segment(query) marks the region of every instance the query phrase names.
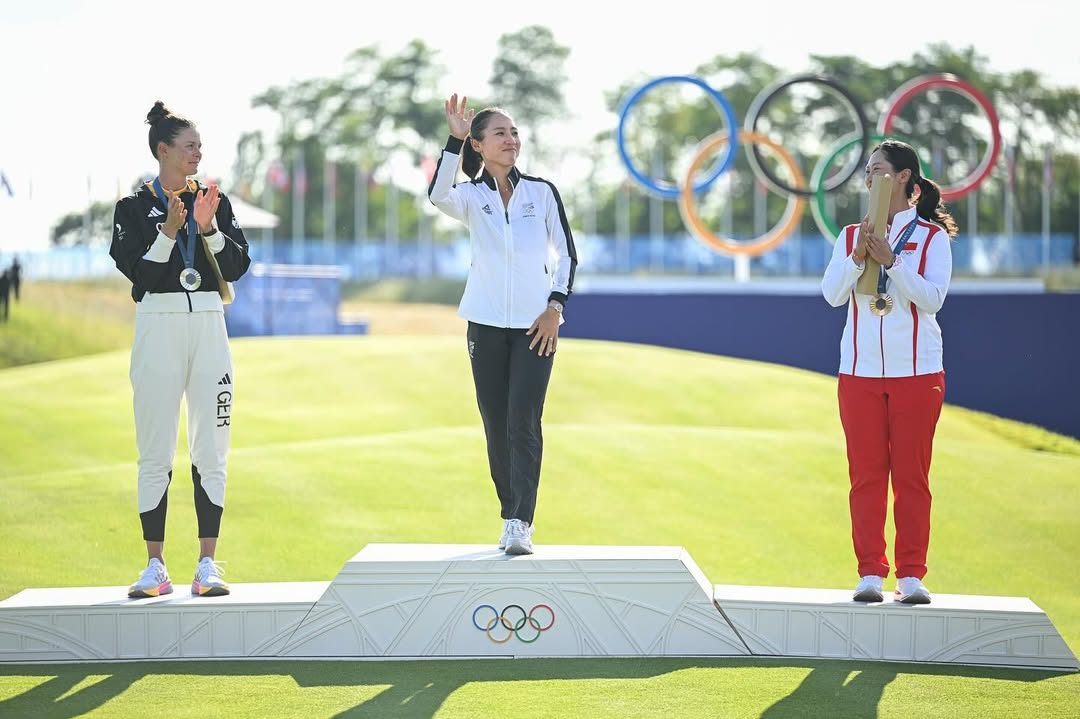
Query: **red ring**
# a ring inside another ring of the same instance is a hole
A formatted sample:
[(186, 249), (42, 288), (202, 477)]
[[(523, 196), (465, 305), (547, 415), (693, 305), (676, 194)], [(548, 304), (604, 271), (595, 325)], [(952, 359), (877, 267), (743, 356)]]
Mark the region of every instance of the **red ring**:
[(897, 89), (886, 101), (886, 109), (878, 124), (878, 132), (882, 134), (890, 134), (893, 123), (901, 110), (914, 96), (924, 91), (940, 87), (947, 87), (975, 102), (985, 113), (990, 123), (992, 135), (989, 151), (980, 164), (969, 175), (954, 186), (941, 188), (942, 201), (951, 201), (959, 199), (974, 190), (986, 180), (993, 170), (1001, 149), (1001, 139), (998, 116), (988, 98), (971, 84), (952, 74), (937, 74), (920, 76), (909, 81)]

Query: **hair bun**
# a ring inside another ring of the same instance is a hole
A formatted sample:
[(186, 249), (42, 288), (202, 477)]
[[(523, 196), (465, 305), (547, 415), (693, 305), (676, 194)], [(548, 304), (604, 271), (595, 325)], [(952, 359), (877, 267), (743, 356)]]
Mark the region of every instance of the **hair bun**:
[(147, 124), (153, 125), (171, 114), (171, 113), (161, 100), (157, 100), (147, 114), (146, 119)]

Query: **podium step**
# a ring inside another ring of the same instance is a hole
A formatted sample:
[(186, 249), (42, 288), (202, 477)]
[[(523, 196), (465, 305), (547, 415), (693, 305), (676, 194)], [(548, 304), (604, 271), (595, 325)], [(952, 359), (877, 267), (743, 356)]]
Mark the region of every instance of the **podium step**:
[(746, 647), (712, 604), (712, 588), (688, 554), (679, 547), (538, 546), (534, 555), (511, 557), (489, 545), (433, 545), (373, 544), (351, 558), (284, 649), (282, 656), (381, 656), (385, 657), (476, 656), (547, 656), (748, 655)]
[(510, 557), (488, 545), (371, 544), (350, 559), (331, 582), (233, 584), (229, 597), (191, 597), (186, 585), (163, 597), (128, 600), (125, 587), (29, 589), (0, 602), (0, 662), (48, 662), (146, 659), (283, 658), (705, 656), (759, 656), (979, 664), (1077, 670), (1077, 660), (1043, 611), (1027, 598), (936, 595), (931, 605), (909, 606), (888, 601), (874, 605), (851, 602), (850, 591), (711, 585), (682, 547), (538, 546), (534, 555)]
[(935, 594), (930, 605), (910, 605), (894, 602), (888, 594), (882, 603), (853, 602), (851, 590), (833, 590), (719, 585), (714, 588), (714, 601), (755, 655), (1015, 666), (1076, 670), (1078, 661), (1044, 612), (1028, 598)]
[(173, 593), (159, 597), (133, 600), (126, 597), (127, 587), (28, 589), (0, 602), (0, 662), (48, 661), (52, 662), (139, 659), (232, 658), (274, 656), (329, 586), (329, 582), (231, 584), (231, 595), (220, 597), (191, 597), (189, 585), (175, 585)]

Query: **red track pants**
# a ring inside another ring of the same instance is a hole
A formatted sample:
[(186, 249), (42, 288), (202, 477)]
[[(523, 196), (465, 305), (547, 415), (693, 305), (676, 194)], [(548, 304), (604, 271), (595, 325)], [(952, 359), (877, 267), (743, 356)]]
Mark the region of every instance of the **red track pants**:
[(944, 371), (933, 374), (892, 378), (871, 378), (840, 374), (838, 390), (840, 416), (846, 437), (851, 489), (849, 495), (853, 542), (860, 576), (873, 575), (888, 577), (890, 566), (886, 553), (885, 529), (890, 473), (894, 498), (896, 576), (924, 578), (930, 530), (931, 496), (929, 483), (933, 438), (943, 403), (945, 388)]

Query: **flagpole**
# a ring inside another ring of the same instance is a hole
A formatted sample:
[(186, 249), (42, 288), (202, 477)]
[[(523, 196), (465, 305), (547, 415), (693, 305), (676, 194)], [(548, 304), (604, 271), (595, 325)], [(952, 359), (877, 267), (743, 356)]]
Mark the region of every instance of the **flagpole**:
[[(973, 189), (969, 194), (967, 198), (968, 210), (968, 221), (967, 236), (974, 238), (978, 233), (978, 189)], [(974, 140), (969, 138), (968, 145), (968, 153), (970, 166), (974, 168), (978, 165), (978, 160), (977, 151)]]
[(1015, 151), (1013, 145), (1007, 145), (1006, 150), (1007, 174), (1005, 185), (1005, 234), (1011, 244), (1012, 241), (1014, 226), (1014, 206), (1013, 187), (1015, 179)]
[(393, 275), (397, 273), (399, 195), (392, 174), (388, 172), (385, 197), (386, 204), (385, 208), (386, 216), (385, 261), (387, 268), (387, 273)]
[(293, 261), (303, 264), (305, 260), (303, 256), (303, 243), (305, 228), (305, 223), (304, 219), (305, 209), (304, 203), (307, 183), (302, 147), (298, 147), (294, 152), (293, 163), (292, 206), (292, 231)]
[(330, 264), (336, 264), (336, 167), (330, 159), (324, 157), (323, 207), (324, 243)]
[(1050, 146), (1045, 146), (1044, 151), (1044, 160), (1042, 190), (1042, 257), (1044, 270), (1048, 271), (1050, 267), (1050, 207), (1052, 184), (1052, 151)]
[[(650, 250), (651, 268), (654, 273), (659, 273), (663, 271), (664, 261), (663, 217), (664, 199), (655, 195), (649, 195)], [(663, 163), (659, 145), (654, 145), (652, 157), (652, 168), (653, 176), (659, 176), (663, 169)]]
[(616, 191), (616, 234), (618, 266), (618, 271), (624, 274), (630, 274), (631, 270), (630, 233), (630, 200), (628, 183), (623, 181)]

